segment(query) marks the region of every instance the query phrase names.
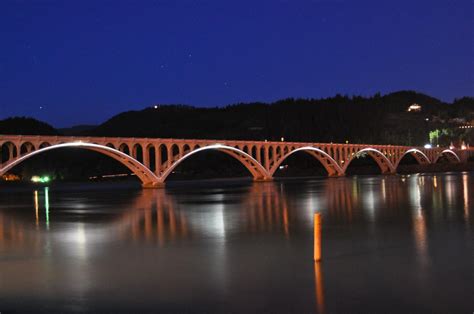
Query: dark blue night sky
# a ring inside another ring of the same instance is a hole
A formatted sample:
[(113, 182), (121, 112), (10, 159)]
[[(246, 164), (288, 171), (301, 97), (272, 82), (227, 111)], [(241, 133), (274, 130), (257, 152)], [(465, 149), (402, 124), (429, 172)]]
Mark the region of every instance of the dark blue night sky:
[(337, 93), (365, 95), (408, 89), (426, 93), (446, 101), (474, 94), (474, 1), (354, 1), (164, 1), (18, 1), (2, 0), (0, 4), (0, 118), (16, 115), (32, 116), (59, 127), (88, 123), (99, 123), (122, 111), (140, 109), (153, 104), (187, 104), (199, 106), (212, 106), (255, 101), (270, 101), (290, 97), (329, 97)]

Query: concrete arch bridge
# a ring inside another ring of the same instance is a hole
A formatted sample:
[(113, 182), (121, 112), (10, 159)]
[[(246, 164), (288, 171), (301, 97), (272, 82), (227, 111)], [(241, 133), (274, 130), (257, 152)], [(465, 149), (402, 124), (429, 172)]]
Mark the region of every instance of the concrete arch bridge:
[(273, 176), (279, 167), (288, 157), (297, 152), (305, 152), (319, 161), (327, 171), (329, 176), (343, 176), (353, 160), (361, 156), (367, 155), (373, 158), (384, 174), (395, 173), (400, 162), (405, 155), (410, 154), (421, 164), (436, 163), (443, 155), (452, 163), (466, 162), (469, 157), (474, 155), (474, 149), (425, 148), (419, 147), (384, 145), (284, 142), (226, 140), (171, 139), (151, 138), (91, 137), (45, 136), (0, 135), (0, 144), (2, 160), (0, 166), (0, 175), (4, 174), (17, 165), (31, 157), (51, 150), (69, 147), (75, 147), (95, 151), (110, 157), (120, 162), (127, 167), (141, 180), (143, 187), (163, 187), (166, 179), (179, 164), (191, 156), (207, 150), (218, 150), (231, 156), (244, 165), (256, 181), (267, 181), (272, 180)]

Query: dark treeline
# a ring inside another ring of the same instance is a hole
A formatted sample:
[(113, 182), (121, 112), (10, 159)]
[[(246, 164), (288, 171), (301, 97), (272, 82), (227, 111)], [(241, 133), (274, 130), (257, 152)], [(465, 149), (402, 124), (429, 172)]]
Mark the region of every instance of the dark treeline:
[(32, 118), (22, 117), (14, 117), (12, 118), (8, 118), (0, 121), (0, 134), (5, 134), (28, 135), (60, 135), (60, 133), (54, 128), (48, 124), (37, 120)]
[[(474, 98), (463, 98), (451, 104), (447, 104), (428, 96), (413, 92), (398, 92), (383, 96), (377, 94), (372, 97), (355, 97), (339, 96), (323, 99), (284, 99), (271, 104), (259, 103), (239, 104), (218, 108), (200, 108), (178, 105), (163, 105), (153, 106), (140, 111), (124, 112), (112, 118), (96, 128), (82, 132), (83, 135), (182, 138), (265, 140), (279, 140), (283, 137), (287, 141), (333, 142), (370, 143), (377, 144), (381, 143), (411, 145), (422, 145), (428, 141), (428, 134), (432, 130), (445, 126), (448, 120), (459, 116), (466, 117), (474, 112)], [(407, 108), (414, 103), (422, 105), (422, 112), (407, 112)]]
[[(429, 131), (449, 127), (452, 120), (462, 118), (468, 121), (474, 119), (474, 98), (465, 97), (448, 104), (426, 95), (410, 91), (402, 91), (382, 96), (378, 94), (371, 97), (352, 96), (352, 97), (338, 95), (334, 97), (322, 99), (284, 99), (271, 104), (259, 103), (236, 104), (224, 107), (202, 108), (180, 105), (162, 105), (152, 106), (139, 111), (131, 111), (118, 114), (99, 126), (66, 129), (58, 131), (41, 122), (25, 118), (0, 120), (0, 134), (54, 134), (104, 136), (182, 138), (258, 140), (272, 140), (279, 141), (282, 137), (287, 141), (336, 142), (415, 145), (422, 145), (429, 141)], [(414, 103), (422, 105), (421, 112), (407, 112), (407, 108)], [(444, 140), (469, 139), (466, 134), (453, 134)]]

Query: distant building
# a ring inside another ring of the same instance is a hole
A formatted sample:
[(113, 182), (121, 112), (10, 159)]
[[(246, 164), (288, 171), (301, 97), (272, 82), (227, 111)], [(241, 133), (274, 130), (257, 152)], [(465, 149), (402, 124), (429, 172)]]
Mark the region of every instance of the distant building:
[(450, 123), (460, 124), (464, 124), (466, 123), (466, 119), (464, 118), (453, 118), (448, 121)]
[(414, 103), (408, 107), (407, 111), (410, 112), (420, 112), (422, 108), (421, 105)]

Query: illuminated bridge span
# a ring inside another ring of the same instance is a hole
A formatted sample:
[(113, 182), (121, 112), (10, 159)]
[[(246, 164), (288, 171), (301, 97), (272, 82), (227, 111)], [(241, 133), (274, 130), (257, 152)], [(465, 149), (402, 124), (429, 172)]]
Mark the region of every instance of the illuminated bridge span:
[(351, 162), (356, 158), (367, 155), (373, 158), (384, 174), (395, 173), (399, 163), (405, 155), (410, 154), (421, 164), (436, 163), (441, 156), (445, 156), (450, 162), (464, 162), (474, 153), (473, 149), (424, 148), (418, 147), (383, 145), (318, 143), (216, 140), (176, 139), (143, 138), (86, 137), (2, 135), (0, 139), (0, 146), (2, 150), (2, 163), (0, 167), (0, 175), (4, 174), (16, 165), (33, 156), (50, 150), (69, 147), (83, 148), (104, 154), (120, 162), (127, 167), (141, 180), (144, 187), (162, 187), (167, 178), (179, 164), (191, 156), (207, 150), (218, 150), (231, 156), (244, 165), (256, 181), (271, 181), (276, 171), (289, 156), (296, 152), (302, 151), (319, 160), (327, 171), (329, 176), (343, 176)]

